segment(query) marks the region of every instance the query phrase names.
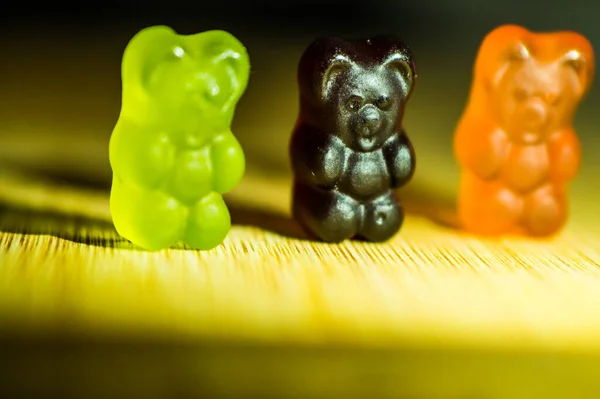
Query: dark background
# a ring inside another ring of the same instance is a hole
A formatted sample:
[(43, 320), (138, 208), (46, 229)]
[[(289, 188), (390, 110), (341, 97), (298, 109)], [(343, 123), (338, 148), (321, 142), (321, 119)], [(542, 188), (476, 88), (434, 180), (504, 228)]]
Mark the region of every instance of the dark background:
[[(412, 2), (400, 0), (338, 1), (237, 1), (104, 2), (90, 1), (74, 6), (53, 2), (43, 6), (23, 1), (0, 8), (0, 162), (40, 172), (81, 184), (92, 184), (109, 188), (111, 175), (108, 160), (108, 141), (120, 109), (120, 65), (122, 53), (129, 39), (139, 30), (150, 25), (165, 23), (184, 35), (212, 29), (225, 29), (237, 36), (248, 48), (252, 64), (252, 75), (248, 89), (238, 108), (233, 129), (247, 152), (249, 172), (288, 174), (287, 144), (297, 111), (296, 64), (303, 50), (315, 37), (320, 35), (367, 36), (383, 33), (399, 34), (411, 46), (417, 62), (419, 81), (404, 123), (417, 151), (418, 166), (413, 183), (441, 192), (454, 192), (458, 170), (452, 158), (452, 134), (468, 95), (473, 60), (483, 36), (498, 25), (508, 23), (520, 24), (532, 30), (575, 30), (587, 36), (595, 46), (600, 42), (600, 3), (589, 0), (546, 1), (505, 0), (496, 2), (469, 0), (425, 0)], [(596, 111), (600, 98), (595, 86), (580, 108), (575, 123), (584, 147), (584, 164), (580, 176), (596, 176), (600, 160), (594, 153), (600, 149), (597, 127), (600, 117)], [(600, 198), (600, 189), (581, 183), (590, 179), (579, 178), (572, 187), (579, 198)], [(579, 217), (596, 217), (593, 213), (581, 213)], [(574, 214), (579, 209), (575, 199)]]

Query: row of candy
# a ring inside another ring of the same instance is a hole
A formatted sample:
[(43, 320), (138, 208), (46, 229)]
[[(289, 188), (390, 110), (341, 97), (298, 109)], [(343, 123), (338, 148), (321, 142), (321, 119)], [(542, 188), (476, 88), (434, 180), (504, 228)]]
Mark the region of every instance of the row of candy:
[[(182, 241), (197, 249), (212, 249), (223, 241), (231, 226), (230, 215), (221, 195), (236, 187), (244, 174), (245, 160), (242, 148), (230, 130), (235, 108), (249, 82), (250, 60), (244, 45), (227, 32), (213, 30), (185, 37), (162, 25), (141, 30), (128, 44), (122, 62), (123, 96), (121, 113), (110, 142), (110, 161), (113, 172), (110, 209), (117, 232), (138, 246), (156, 251)], [(593, 48), (583, 36), (572, 32), (535, 33), (514, 25), (504, 25), (487, 34), (477, 56), (469, 100), (455, 133), (455, 154), (462, 168), (457, 211), (465, 231), (490, 236), (509, 234), (548, 236), (560, 230), (567, 218), (567, 185), (579, 170), (580, 146), (571, 122), (578, 104), (590, 87), (594, 71)], [(289, 146), (294, 175), (292, 212), (296, 220), (315, 238), (328, 242), (338, 242), (356, 237), (376, 242), (386, 241), (398, 232), (405, 218), (393, 191), (409, 182), (415, 170), (415, 152), (402, 125), (405, 108), (418, 78), (411, 50), (401, 40), (386, 35), (364, 40), (322, 38), (313, 42), (302, 55), (298, 69), (300, 112)]]

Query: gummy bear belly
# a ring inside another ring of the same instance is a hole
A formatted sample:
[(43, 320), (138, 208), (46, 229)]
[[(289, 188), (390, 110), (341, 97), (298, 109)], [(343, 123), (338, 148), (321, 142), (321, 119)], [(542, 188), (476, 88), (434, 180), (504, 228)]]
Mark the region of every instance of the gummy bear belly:
[(188, 203), (193, 203), (206, 195), (212, 191), (212, 163), (209, 145), (199, 149), (187, 149), (179, 153), (175, 161), (168, 185), (168, 192), (181, 201)]
[(339, 187), (341, 192), (345, 193), (358, 200), (370, 199), (379, 196), (389, 189), (389, 178), (383, 154), (381, 150), (365, 153), (351, 153), (348, 158), (345, 169), (346, 173)]
[(510, 151), (507, 159), (501, 170), (500, 177), (503, 182), (515, 191), (522, 193), (527, 193), (535, 189), (546, 182), (548, 178), (549, 166), (549, 160), (547, 148), (545, 144), (533, 146), (513, 146)]

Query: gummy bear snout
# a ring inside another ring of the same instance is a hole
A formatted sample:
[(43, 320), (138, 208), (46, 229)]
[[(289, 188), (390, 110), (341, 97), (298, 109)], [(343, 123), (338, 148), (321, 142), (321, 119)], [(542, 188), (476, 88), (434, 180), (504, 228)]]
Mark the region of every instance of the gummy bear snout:
[(367, 104), (360, 109), (354, 116), (351, 123), (354, 143), (361, 151), (372, 151), (380, 142), (381, 144), (384, 135), (381, 134), (385, 122), (380, 110), (371, 104)]
[(523, 123), (527, 128), (534, 129), (541, 129), (546, 123), (548, 119), (548, 107), (542, 99), (538, 98), (532, 98), (523, 106), (522, 115)]
[(359, 112), (357, 116), (357, 126), (356, 126), (358, 135), (364, 138), (369, 138), (377, 134), (381, 128), (382, 122), (382, 118), (379, 110), (375, 106), (371, 105), (365, 105)]

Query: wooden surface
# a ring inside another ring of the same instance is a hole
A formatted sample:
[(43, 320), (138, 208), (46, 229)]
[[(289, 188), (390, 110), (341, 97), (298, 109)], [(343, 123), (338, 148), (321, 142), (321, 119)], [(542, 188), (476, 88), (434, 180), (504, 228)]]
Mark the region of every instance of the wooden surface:
[[(551, 241), (481, 240), (453, 229), (451, 208), (427, 214), (406, 196), (410, 213), (401, 234), (386, 244), (347, 242), (336, 246), (308, 241), (288, 216), (289, 180), (249, 175), (228, 198), (236, 224), (224, 244), (208, 253), (177, 248), (158, 252), (140, 251), (118, 236), (111, 225), (106, 192), (83, 189), (4, 170), (0, 177), (0, 325), (5, 336), (47, 340), (48, 336), (63, 339), (70, 357), (51, 346), (10, 345), (11, 368), (4, 375), (19, 390), (94, 395), (146, 393), (150, 397), (168, 397), (173, 391), (215, 397), (390, 398), (593, 398), (600, 386), (596, 376), (600, 369), (600, 245), (575, 226)], [(112, 370), (123, 370), (122, 378), (103, 383), (99, 392), (96, 379)], [(32, 378), (31, 364), (58, 378)]]

